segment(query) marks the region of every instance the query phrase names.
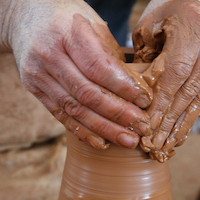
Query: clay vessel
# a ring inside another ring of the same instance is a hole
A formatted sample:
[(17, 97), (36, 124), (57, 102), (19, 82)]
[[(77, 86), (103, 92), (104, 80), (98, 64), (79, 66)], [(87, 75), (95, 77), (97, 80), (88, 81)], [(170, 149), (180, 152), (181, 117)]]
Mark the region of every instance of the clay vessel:
[[(59, 200), (120, 200), (171, 200), (172, 198), (170, 180), (170, 174), (167, 162), (163, 163), (150, 159), (149, 155), (142, 151), (139, 147), (135, 149), (127, 149), (111, 144), (109, 148), (105, 150), (98, 150), (91, 147), (82, 142), (72, 133), (68, 132), (67, 135), (67, 148), (68, 146), (67, 154)], [(149, 66), (144, 64), (129, 64), (129, 68), (142, 72)], [(141, 71), (141, 65), (143, 69)]]
[(119, 147), (113, 144), (106, 150), (98, 150), (93, 148), (78, 140), (78, 138), (69, 132), (67, 135), (67, 157), (64, 170), (62, 183), (59, 200), (76, 200), (80, 199), (85, 200), (142, 200), (146, 199), (157, 200), (172, 200), (170, 181), (170, 174), (167, 163), (160, 163), (149, 158), (148, 154), (144, 153), (140, 148), (130, 149)]

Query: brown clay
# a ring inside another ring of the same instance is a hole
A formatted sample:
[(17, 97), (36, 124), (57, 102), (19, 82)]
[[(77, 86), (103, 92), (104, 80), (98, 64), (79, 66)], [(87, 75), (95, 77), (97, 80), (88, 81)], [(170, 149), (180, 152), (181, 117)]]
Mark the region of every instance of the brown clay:
[[(165, 0), (163, 1), (151, 1), (144, 12), (140, 19), (137, 27), (135, 28), (133, 36), (135, 52), (134, 55), (134, 62), (152, 62), (151, 66), (147, 71), (143, 73), (143, 77), (149, 86), (153, 88), (153, 93), (154, 97), (152, 102), (147, 111), (151, 120), (151, 132), (148, 136), (144, 136), (141, 140), (141, 146), (143, 150), (150, 153), (152, 159), (156, 159), (160, 162), (164, 162), (175, 155), (174, 147), (182, 145), (188, 136), (189, 130), (195, 122), (200, 111), (199, 82), (199, 78), (200, 70), (199, 65), (200, 61), (198, 53), (199, 51), (198, 39), (194, 41), (195, 35), (199, 35), (199, 27), (196, 22), (199, 18), (199, 1), (178, 0), (174, 1)], [(162, 73), (162, 77), (156, 84), (155, 76), (159, 77)], [(183, 75), (185, 70), (187, 71), (186, 76)]]
[(150, 66), (150, 63), (126, 63), (126, 67), (132, 71), (140, 73), (142, 73), (147, 70)]
[[(74, 200), (78, 199), (93, 200), (138, 200), (142, 199), (161, 200), (171, 200), (170, 172), (169, 171), (167, 162), (162, 164), (154, 160), (150, 159), (149, 155), (144, 152), (138, 147), (135, 149), (128, 149), (117, 146), (111, 143), (108, 149), (102, 150), (95, 149), (78, 140), (79, 139), (68, 131), (67, 138), (67, 145), (68, 149), (67, 154), (59, 200)], [(149, 67), (149, 64), (127, 64), (126, 66), (127, 70), (133, 69), (136, 71), (142, 72)], [(142, 74), (137, 75), (142, 79)], [(141, 65), (144, 69), (139, 69)]]
[(171, 200), (170, 174), (167, 163), (160, 163), (149, 158), (148, 154), (144, 153), (139, 147), (135, 149), (127, 149), (111, 144), (107, 150), (98, 150), (93, 148), (78, 140), (78, 138), (68, 131), (67, 136), (67, 146), (68, 148), (61, 189), (59, 200), (75, 200), (79, 199), (88, 200), (138, 200), (142, 199), (161, 200)]

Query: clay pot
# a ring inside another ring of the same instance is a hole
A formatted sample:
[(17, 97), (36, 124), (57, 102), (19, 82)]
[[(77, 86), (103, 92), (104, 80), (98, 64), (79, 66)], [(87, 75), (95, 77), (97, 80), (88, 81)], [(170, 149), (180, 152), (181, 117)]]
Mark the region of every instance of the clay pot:
[(64, 170), (60, 196), (59, 200), (76, 200), (80, 199), (87, 200), (140, 200), (144, 199), (159, 200), (171, 200), (170, 174), (167, 163), (160, 163), (149, 158), (148, 154), (144, 153), (140, 148), (132, 149), (127, 149), (111, 144), (107, 150), (98, 150), (91, 147), (78, 140), (78, 138), (71, 133), (67, 133), (67, 145), (68, 149), (67, 153), (67, 157)]
[[(63, 177), (59, 200), (76, 200), (80, 199), (85, 200), (142, 200), (146, 199), (155, 200), (171, 200), (172, 198), (170, 180), (170, 174), (167, 162), (163, 163), (150, 159), (149, 155), (143, 152), (139, 147), (135, 149), (127, 149), (111, 144), (109, 148), (105, 150), (98, 150), (93, 148), (78, 140), (79, 139), (68, 131), (67, 138), (67, 157), (64, 169)], [(143, 72), (150, 64), (129, 64), (129, 69), (138, 71), (139, 72)]]

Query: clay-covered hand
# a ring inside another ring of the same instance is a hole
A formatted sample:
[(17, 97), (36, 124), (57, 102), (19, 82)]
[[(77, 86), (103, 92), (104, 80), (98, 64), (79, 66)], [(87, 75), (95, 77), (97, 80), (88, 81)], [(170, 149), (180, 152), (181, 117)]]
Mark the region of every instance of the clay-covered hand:
[(198, 116), (200, 111), (200, 62), (199, 58), (200, 36), (200, 2), (192, 0), (152, 0), (147, 7), (143, 14), (133, 35), (136, 53), (135, 58), (135, 62), (152, 62), (150, 67), (142, 76), (153, 89), (154, 99), (151, 105), (148, 109), (148, 113), (151, 119), (151, 126), (152, 130), (150, 135), (141, 138), (141, 146), (145, 151), (150, 153), (153, 158), (163, 162), (175, 154), (173, 147), (181, 145), (186, 139), (190, 129)]
[(10, 6), (13, 10), (9, 17), (5, 17), (9, 21), (7, 43), (4, 41), (4, 47), (11, 48), (13, 51), (23, 84), (32, 93), (44, 104), (53, 115), (83, 141), (99, 149), (104, 149), (108, 147), (104, 140), (106, 139), (118, 145), (130, 148), (134, 148), (139, 143), (139, 136), (148, 132), (149, 126), (149, 117), (141, 108), (147, 107), (151, 102), (152, 96), (148, 94), (147, 89), (137, 86), (124, 68), (123, 54), (110, 32), (105, 22), (96, 14), (94, 10), (82, 0), (40, 0), (26, 1), (20, 0), (16, 1), (12, 0)]

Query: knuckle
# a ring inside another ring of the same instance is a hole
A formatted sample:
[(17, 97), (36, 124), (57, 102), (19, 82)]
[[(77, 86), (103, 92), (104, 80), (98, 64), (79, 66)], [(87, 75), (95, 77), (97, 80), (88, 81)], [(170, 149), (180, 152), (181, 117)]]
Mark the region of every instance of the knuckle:
[(174, 116), (177, 114), (173, 113), (169, 113), (165, 115), (161, 126), (161, 129), (165, 131), (171, 130), (174, 125), (176, 121), (176, 117)]
[(171, 57), (171, 62), (173, 65), (172, 64), (172, 69), (174, 72), (177, 78), (182, 79), (187, 79), (190, 74), (193, 68), (194, 64), (194, 57), (191, 56), (186, 54), (187, 53), (181, 53), (179, 49), (176, 49), (174, 50), (178, 52), (176, 54), (175, 52), (172, 58)]
[(34, 58), (38, 61), (36, 62), (50, 62), (52, 61), (52, 57), (51, 48), (46, 48), (46, 45), (43, 45), (35, 42), (35, 43), (32, 44), (31, 49), (31, 54), (29, 56)]
[(43, 92), (34, 85), (29, 79), (25, 78), (21, 78), (21, 81), (24, 87), (35, 96), (40, 100), (41, 98), (40, 97), (42, 96)]
[(30, 64), (26, 62), (25, 62), (21, 64), (20, 69), (21, 69), (21, 73), (24, 77), (27, 76), (32, 76), (32, 74), (36, 73), (34, 70), (34, 68), (30, 67)]
[(38, 98), (38, 100), (42, 101), (45, 97), (45, 95), (42, 91), (37, 89), (38, 88), (31, 87), (31, 90), (29, 87), (28, 89), (32, 94)]
[(199, 81), (195, 80), (191, 80), (191, 84), (190, 82), (191, 86), (191, 88), (193, 91), (195, 95), (199, 93), (200, 89), (200, 87), (199, 83), (200, 85)]
[(110, 119), (113, 121), (117, 122), (119, 119), (120, 121), (120, 119), (124, 114), (126, 111), (125, 107), (123, 106), (124, 107), (120, 106), (118, 108), (114, 107), (114, 109), (108, 112), (112, 113), (110, 115)]
[(68, 105), (66, 104), (74, 100), (73, 98), (67, 95), (59, 95), (57, 98), (57, 102), (59, 106), (59, 107), (64, 108), (65, 108), (65, 105)]
[(198, 88), (200, 87), (198, 81), (194, 80), (191, 80), (190, 83), (191, 84), (183, 85), (181, 89), (184, 96), (188, 97), (192, 97), (197, 95), (198, 94), (200, 89)]
[[(97, 130), (94, 132), (97, 132), (99, 135), (104, 137), (104, 136), (108, 134), (105, 134), (109, 131), (110, 127), (110, 123), (108, 122), (102, 121), (104, 122), (99, 122), (97, 125), (96, 123), (94, 127), (92, 127), (93, 130)], [(105, 138), (108, 139), (110, 138)]]
[(175, 76), (179, 79), (184, 80), (188, 78), (191, 72), (191, 66), (189, 64), (185, 63), (180, 63), (176, 65), (175, 64), (173, 70), (175, 74)]
[(92, 80), (96, 80), (94, 81), (99, 82), (106, 78), (108, 74), (109, 64), (109, 62), (108, 61), (103, 64), (102, 63), (102, 58), (97, 55), (96, 58), (93, 58), (88, 62), (87, 67), (87, 71), (88, 77)]
[(59, 105), (63, 108), (64, 108), (64, 109), (68, 115), (72, 117), (77, 119), (81, 119), (84, 115), (84, 109), (83, 107), (77, 100), (70, 97), (64, 97), (63, 99), (59, 101)]
[(43, 75), (42, 71), (38, 68), (40, 67), (34, 66), (32, 66), (31, 63), (27, 62), (24, 62), (20, 67), (21, 74), (20, 72), (20, 74), (22, 82), (30, 82), (32, 80), (37, 80), (41, 79), (41, 78)]
[(155, 97), (155, 102), (152, 107), (153, 107), (163, 112), (165, 111), (167, 107), (170, 103), (171, 102), (173, 97), (171, 93), (169, 91), (165, 90), (166, 91), (161, 91), (160, 94), (159, 93), (156, 99)]
[(94, 105), (98, 106), (100, 103), (101, 102), (99, 94), (100, 94), (99, 92), (100, 90), (96, 88), (96, 89), (91, 87), (90, 85), (86, 84), (81, 87), (76, 91), (76, 96), (75, 94), (76, 98), (81, 102), (81, 104), (88, 106), (91, 105), (95, 106)]
[(65, 124), (68, 118), (69, 117), (65, 114), (67, 113), (65, 113), (58, 108), (56, 108), (50, 111), (55, 118), (63, 124)]
[(191, 128), (191, 124), (190, 124), (186, 122), (182, 124), (181, 129), (181, 131), (180, 129), (178, 135), (177, 133), (177, 137), (180, 141), (182, 138), (181, 136), (186, 135), (186, 134), (189, 130)]
[(80, 105), (76, 102), (67, 102), (65, 105), (65, 109), (67, 113), (71, 116), (75, 118), (80, 119), (83, 114), (83, 110), (81, 109), (81, 105)]
[(92, 77), (90, 78), (94, 77), (99, 70), (100, 68), (99, 63), (100, 63), (98, 58), (93, 58), (89, 60), (87, 66), (88, 73), (89, 77)]

